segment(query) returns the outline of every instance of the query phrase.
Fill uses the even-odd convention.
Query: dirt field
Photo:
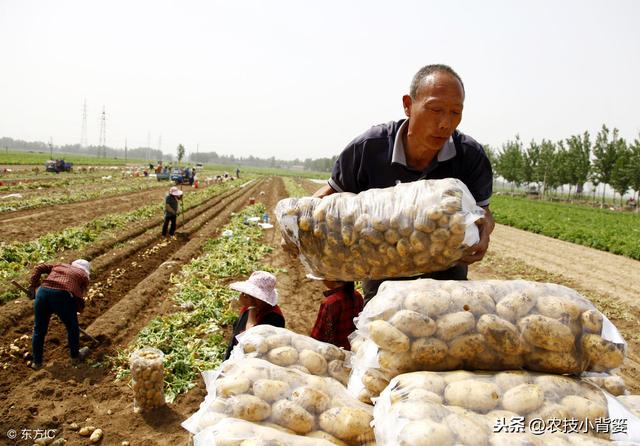
[[[82,316],[79,323],[91,334],[100,338],[102,344],[93,347],[91,362],[75,367],[68,364],[65,333],[58,321],[52,321],[46,343],[46,367],[36,373],[27,368],[23,360],[13,359],[0,375],[0,444],[29,444],[33,442],[9,442],[4,435],[8,429],[58,429],[68,441],[67,445],[86,444],[77,433],[69,430],[69,422],[84,424],[86,420],[105,431],[104,445],[118,445],[125,439],[133,445],[180,445],[188,443],[188,434],[179,424],[197,409],[205,394],[202,382],[168,407],[151,415],[134,414],[132,410],[132,392],[125,382],[114,382],[114,374],[100,362],[104,357],[127,345],[153,316],[176,311],[168,299],[169,275],[198,254],[204,240],[217,234],[218,229],[227,221],[230,213],[246,206],[249,196],[258,196],[258,190],[266,193],[259,198],[270,210],[286,193],[282,180],[274,178],[226,193],[189,215],[186,226],[179,228],[185,235],[177,240],[160,240],[157,227],[122,236],[131,238],[132,243],[106,245],[94,252],[98,272],[94,282],[102,293]],[[483,262],[471,268],[471,278],[521,278],[562,283],[584,292],[620,327],[629,343],[629,357],[623,375],[634,392],[640,392],[639,346],[636,331],[639,315],[634,298],[634,278],[640,277],[640,262],[505,227],[499,226],[494,233],[489,254]],[[286,271],[277,274],[281,306],[289,329],[307,335],[313,323],[322,294],[322,285],[307,279],[301,265],[279,249],[280,235],[274,230],[269,230],[263,239],[276,249],[263,261]],[[28,300],[0,307],[0,333],[0,347],[18,339],[18,344],[29,348],[32,319]],[[304,188],[310,193],[319,185],[304,181]]]

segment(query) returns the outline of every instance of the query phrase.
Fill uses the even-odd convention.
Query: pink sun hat
[[[232,289],[241,292],[263,301],[272,306],[276,306],[278,299],[278,294],[275,288],[276,278],[273,274],[263,271],[254,271],[248,280],[239,282],[234,282],[228,286]]]
[[[169,193],[171,195],[179,197],[179,196],[183,195],[183,193],[178,187],[174,186],[170,188]]]

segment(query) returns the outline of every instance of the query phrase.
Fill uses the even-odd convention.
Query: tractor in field
[[[48,172],[53,172],[57,173],[64,172],[72,172],[73,168],[73,163],[69,162],[65,162],[64,159],[60,159],[56,160],[49,160],[45,162],[45,170]]]

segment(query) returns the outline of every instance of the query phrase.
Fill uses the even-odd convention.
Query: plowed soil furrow
[[[0,214],[0,224],[4,230],[0,233],[0,241],[10,242],[19,241],[28,241],[48,233],[60,231],[68,227],[79,225],[108,214],[129,211],[156,202],[160,203],[167,192],[167,188],[156,188],[147,190],[92,200],[43,207]],[[184,192],[190,193],[191,189],[187,187]]]

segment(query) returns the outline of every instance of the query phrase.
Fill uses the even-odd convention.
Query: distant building
[[[305,170],[305,169],[304,165],[293,165],[289,168],[292,170],[301,171]]]

